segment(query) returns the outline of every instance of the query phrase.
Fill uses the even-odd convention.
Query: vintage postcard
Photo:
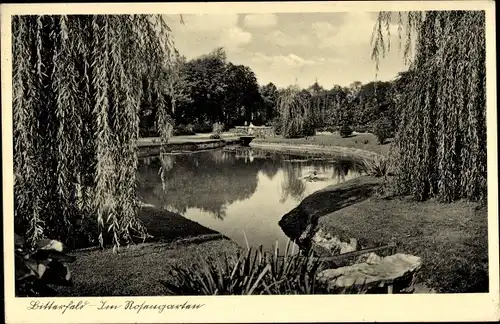
[[[415,321],[476,321],[500,319],[499,278],[495,17],[493,1],[366,1],[326,2],[279,2],[59,4],[11,4],[1,5],[3,222],[6,323],[101,323]]]

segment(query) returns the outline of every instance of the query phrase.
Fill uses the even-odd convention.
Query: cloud
[[[242,46],[251,42],[253,34],[238,27],[238,14],[202,14],[198,15],[190,14],[183,16],[183,24],[180,23],[179,17],[172,15],[167,16],[170,22],[175,38],[175,43],[180,51],[189,58],[192,58],[209,52],[217,47],[224,47],[227,52],[238,52]]]
[[[318,39],[320,48],[328,48],[330,47],[341,48],[346,46],[370,44],[371,37],[375,21],[374,16],[368,12],[349,12],[344,17],[344,22],[337,26],[335,26],[326,21],[320,21],[312,24],[312,29],[314,34]]]
[[[311,46],[311,38],[304,34],[300,35],[292,35],[286,34],[281,30],[275,30],[265,36],[266,40],[276,45],[281,47],[296,46]]]
[[[217,47],[222,46],[226,49],[229,61],[248,66],[255,72],[260,83],[272,82],[282,87],[297,82],[303,86],[308,86],[316,80],[326,87],[330,87],[335,84],[346,85],[356,80],[367,82],[375,78],[375,66],[370,57],[371,49],[370,41],[376,17],[373,13],[353,12],[345,13],[315,14],[310,13],[296,14],[278,14],[277,24],[275,26],[273,15],[235,15],[231,14],[205,15],[183,15],[185,24],[181,24],[179,15],[168,15],[168,24],[172,28],[178,50],[189,59],[208,53]],[[390,79],[399,71],[405,70],[400,56],[397,52],[397,40],[394,41],[394,48],[382,63],[380,72],[377,78],[381,80]],[[391,34],[396,38],[397,30],[391,25]]]
[[[250,43],[252,39],[252,34],[249,32],[247,32],[238,27],[232,27],[227,30],[221,33],[221,45],[229,50],[237,50],[241,46]]]
[[[274,26],[277,24],[277,16],[274,14],[268,13],[270,14],[250,14],[245,16],[244,18],[244,22],[245,26],[253,28],[266,28]]]
[[[301,66],[316,64],[317,62],[313,60],[305,59],[292,53],[285,55],[271,55],[271,56],[256,52],[253,57],[252,60],[256,62],[263,62],[268,63],[272,65],[282,65],[290,67],[303,67]]]

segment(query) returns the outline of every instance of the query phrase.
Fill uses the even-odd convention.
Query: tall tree
[[[442,201],[451,201],[462,198],[473,200],[485,198],[487,185],[486,152],[486,114],[485,15],[484,11],[431,11],[425,12],[396,13],[401,30],[406,29],[405,56],[409,56],[409,51],[415,43],[415,52],[411,62],[408,84],[399,101],[399,108],[401,120],[394,144],[394,158],[397,175],[396,185],[399,193],[410,194],[420,200],[435,197]],[[384,32],[389,29],[394,14],[381,12],[375,27],[373,57],[378,61],[385,53],[389,45],[390,37]]]
[[[293,86],[290,86],[283,90],[281,92],[278,99],[278,105],[280,121],[280,130],[282,135],[286,138],[293,138],[314,135],[314,128],[310,105],[311,103],[311,95],[306,89],[301,89],[297,85]]]
[[[176,117],[182,117],[182,107],[185,107],[191,103],[192,99],[190,95],[191,91],[191,84],[187,77],[186,68],[187,61],[185,57],[180,55],[176,50],[174,58],[167,66],[165,72],[166,76],[162,79],[166,81],[165,87],[166,95],[170,103],[170,114],[172,119],[176,120]],[[164,136],[164,143],[170,137],[172,129],[170,127],[163,132]],[[161,124],[169,126],[174,124],[174,121],[168,120]]]
[[[146,75],[153,81],[150,90],[158,94],[163,75],[159,73],[171,59],[173,46],[169,36],[169,29],[159,15],[86,15],[46,16],[14,16],[12,21],[13,43],[13,112],[15,193],[15,230],[33,242],[45,236],[64,241],[69,245],[86,244],[91,242],[78,242],[85,227],[90,224],[101,245],[108,243],[120,244],[130,242],[134,235],[144,236],[145,231],[136,218],[137,206],[135,196],[137,156],[138,116],[141,98],[145,95],[139,86]],[[160,103],[160,111],[166,109]]]
[[[339,126],[341,123],[341,119],[344,114],[344,112],[347,108],[348,90],[338,85],[337,85],[330,89],[327,93],[327,102],[326,123],[329,126]]]
[[[190,117],[201,123],[205,121],[216,122],[223,122],[223,108],[220,104],[223,102],[224,96],[227,86],[227,80],[225,80],[227,59],[224,51],[221,47],[208,54],[192,60],[186,64],[186,77],[191,86],[190,96],[193,101],[191,106]]]
[[[317,81],[307,89],[311,95],[311,108],[313,117],[313,121],[315,126],[324,126],[325,117],[326,101],[326,91]]]
[[[228,63],[225,77],[227,85],[225,96],[224,107],[225,124],[229,126],[233,126],[237,124],[241,124],[245,121],[251,121],[255,122],[256,120],[260,123],[263,119],[263,115],[259,108],[262,107],[262,99],[260,94],[256,77],[254,73],[249,67],[241,65],[235,65],[231,63]]]
[[[382,117],[388,117],[392,119],[396,116],[392,111],[393,106],[392,89],[392,83],[388,82],[377,82],[371,82],[361,86],[358,96],[360,97],[354,108],[355,110],[353,118],[356,125],[366,126],[378,119]]]
[[[278,98],[278,90],[276,86],[272,83],[268,83],[267,85],[260,87],[260,93],[262,97],[263,103],[263,108],[265,112],[266,121],[270,121],[277,116],[278,112],[276,107]]]

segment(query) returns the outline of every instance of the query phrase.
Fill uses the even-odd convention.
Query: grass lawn
[[[356,148],[365,150],[381,154],[385,154],[389,153],[390,141],[389,139],[385,144],[381,145],[378,144],[376,136],[370,133],[363,133],[355,134],[349,137],[343,138],[338,134],[335,133],[331,134],[320,134],[306,138],[298,138],[290,139],[281,137],[283,136],[270,137],[261,139],[259,138],[254,139],[254,143],[279,143],[296,145],[301,144],[325,146],[336,146]]]
[[[72,252],[76,260],[71,266],[73,287],[55,287],[62,296],[137,296],[164,295],[165,291],[159,281],[168,279],[168,273],[172,265],[187,265],[193,263],[200,256],[215,256],[227,253],[235,253],[239,248],[236,244],[215,231],[205,227],[178,214],[150,207],[142,207],[139,213],[139,218],[153,237],[148,243],[134,245],[120,249],[116,255],[111,249],[91,249]]]
[[[398,252],[412,254],[422,258],[423,266],[417,276],[418,281],[441,292],[488,292],[488,263],[487,212],[486,208],[475,210],[476,205],[462,202],[457,202],[450,204],[443,204],[431,201],[417,203],[402,199],[385,200],[373,198],[347,207],[320,219],[318,226],[333,233],[342,232],[348,236],[369,239],[373,245],[394,241],[399,245]]]
[[[77,260],[71,265],[73,281],[73,287],[57,287],[58,293],[62,296],[155,296],[167,295],[159,280],[168,280],[172,265],[183,266],[192,264],[200,256],[221,256],[225,253],[235,253],[240,248],[234,243],[225,239],[213,239],[214,237],[208,235],[198,237],[195,241],[191,240],[180,243],[159,243],[141,244],[122,249],[116,254],[110,249],[79,252],[75,254]]]
[[[328,232],[348,242],[350,238],[357,238],[361,246],[368,247],[378,246],[393,242],[398,245],[398,252],[421,256],[423,265],[417,276],[417,282],[440,292],[483,292],[488,290],[488,269],[487,208],[480,208],[476,203],[457,202],[445,204],[434,201],[416,202],[408,198],[383,198],[377,189],[382,182],[380,178],[362,177],[336,187],[326,188],[306,198],[300,206],[303,214],[287,224],[289,228],[304,228],[305,224],[299,218],[306,219],[313,215],[318,228]]]

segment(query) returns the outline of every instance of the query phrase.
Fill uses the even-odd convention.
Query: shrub
[[[379,145],[380,144],[384,144],[386,139],[392,137],[394,131],[392,123],[388,118],[380,118],[382,119],[377,120],[373,128],[373,132],[376,137],[377,137]]]
[[[349,136],[351,135],[353,131],[351,127],[346,125],[345,125],[340,128],[339,132],[341,136],[342,137],[344,138]]]
[[[275,134],[277,135],[281,134],[282,126],[281,118],[277,117],[271,122],[271,125],[274,129]]]
[[[173,133],[174,136],[194,135],[195,135],[195,133],[193,129],[194,128],[193,125],[188,125],[180,124],[175,127]]]
[[[142,127],[139,129],[139,133],[140,137],[154,137],[158,136],[158,132],[155,126],[153,126],[148,128],[146,127]]]
[[[15,284],[16,296],[21,297],[49,297],[58,294],[48,285],[55,285],[72,286],[71,276],[68,264],[74,262],[75,258],[64,253],[67,249],[61,242],[54,240],[46,239],[42,239],[38,241],[33,249],[26,247],[24,239],[15,233]]]
[[[313,120],[306,120],[308,121],[304,122],[303,131],[303,136],[307,136],[306,137],[310,136],[314,136],[316,133],[314,122],[311,121]]]
[[[220,139],[221,137],[221,133],[222,133],[224,129],[224,125],[221,123],[217,123],[219,122],[215,123],[214,123],[212,128],[212,132],[213,134],[209,137],[215,139]]]
[[[223,258],[203,260],[199,263],[194,263],[186,268],[174,267],[170,274],[174,281],[160,281],[170,294],[179,295],[240,295],[263,294],[310,294],[317,293],[323,288],[316,285],[316,275],[322,267],[322,263],[312,256],[292,255],[288,252],[290,245],[287,246],[284,256],[280,256],[278,247],[272,254],[262,252],[262,246],[257,250],[248,249],[246,253],[230,257],[226,256]]]
[[[356,126],[355,128],[354,126],[354,131],[358,133],[364,133],[368,132],[369,128],[368,130],[368,127],[362,126]]]
[[[212,132],[213,125],[209,122],[207,121],[205,121],[201,123],[195,123],[193,129],[194,132],[197,133],[208,133]]]

